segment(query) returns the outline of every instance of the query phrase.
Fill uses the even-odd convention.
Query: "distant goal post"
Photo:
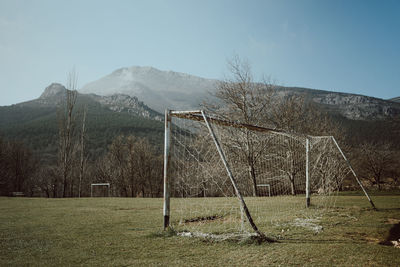
[[[257,187],[262,188],[266,188],[267,190],[268,195],[267,196],[271,197],[271,188],[270,184],[257,184]]]
[[[107,189],[102,191],[107,193],[107,197],[110,197],[110,183],[92,183],[91,186],[90,192],[90,196],[93,197],[93,188],[96,187],[104,187]]]

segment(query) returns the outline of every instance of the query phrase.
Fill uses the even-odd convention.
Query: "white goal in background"
[[[93,197],[95,191],[95,194],[98,191],[100,192],[102,196],[105,196],[110,197],[110,183],[92,183],[90,193],[91,197]],[[97,187],[99,190],[96,190]]]
[[[335,202],[335,196],[343,180],[349,173],[353,175],[374,208],[374,205],[333,136],[310,136],[292,133],[224,120],[214,116],[206,115],[204,111],[166,111],[165,115],[164,179],[164,229],[171,227],[177,232],[204,235],[253,235],[264,236],[272,233],[274,225],[295,220],[300,217],[310,218],[333,206]]]

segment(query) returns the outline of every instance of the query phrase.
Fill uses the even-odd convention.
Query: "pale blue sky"
[[[65,83],[67,74],[74,66],[79,74],[79,86],[108,74],[118,68],[136,65],[183,72],[207,78],[222,78],[226,72],[226,59],[236,54],[250,62],[256,78],[266,75],[286,86],[296,86],[363,94],[383,98],[392,98],[400,95],[400,1],[337,0],[239,1],[206,0],[156,1],[126,1],[116,0],[110,1],[0,0],[0,105],[7,105],[35,98],[52,82]]]

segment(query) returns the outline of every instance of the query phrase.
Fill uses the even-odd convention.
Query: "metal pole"
[[[271,242],[275,241],[275,240],[265,237],[265,235],[259,231],[252,218],[245,202],[239,190],[235,179],[230,169],[230,167],[226,159],[225,155],[213,130],[210,124],[209,123],[204,111],[201,111],[203,118],[210,133],[212,137],[217,149],[223,163],[230,179],[240,203],[241,207],[244,211],[247,218],[251,226],[255,232],[266,240]]]
[[[306,207],[309,207],[310,205],[310,189],[309,172],[309,140],[310,139],[306,138],[306,189]]]
[[[164,146],[164,172],[163,176],[164,180],[164,191],[163,208],[164,222],[163,226],[165,231],[169,226],[170,216],[170,198],[168,173],[168,169],[170,156],[170,141],[171,121],[170,110],[166,110],[165,113],[165,125]]]
[[[331,136],[332,139],[342,156],[346,162],[356,180],[366,196],[373,208],[376,209],[375,205],[374,204],[364,187],[361,182],[357,176],[350,163],[339,146],[337,142],[333,136]]]
[[[93,190],[93,185],[91,185],[91,195],[90,195],[92,198],[92,190],[93,192],[92,188]]]

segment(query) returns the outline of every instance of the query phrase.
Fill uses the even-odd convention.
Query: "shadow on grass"
[[[400,211],[400,208],[377,208],[376,212],[377,211],[379,212],[394,211]]]
[[[399,223],[397,224],[396,224],[391,228],[387,237],[385,240],[379,243],[380,244],[382,245],[393,246],[393,241],[399,241],[400,239],[400,223]]]

